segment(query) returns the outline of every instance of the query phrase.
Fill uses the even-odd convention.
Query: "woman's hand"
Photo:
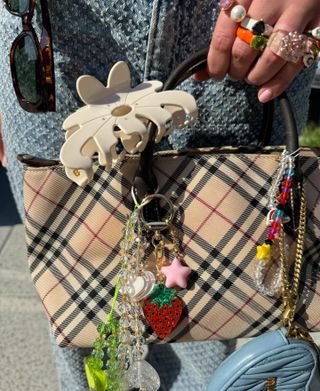
[[[199,72],[196,76],[196,80],[204,80],[210,77],[217,80],[222,80],[227,73],[234,80],[246,79],[248,83],[260,86],[258,97],[261,102],[266,102],[277,96],[285,90],[294,78],[303,68],[302,61],[295,63],[286,61],[275,54],[267,47],[262,54],[252,48],[246,43],[236,37],[236,30],[239,24],[231,20],[228,11],[221,11],[213,35],[208,56],[208,67],[207,72]],[[274,26],[274,31],[283,30],[288,32],[295,31],[301,32],[320,26],[320,0],[239,0],[238,2],[246,8],[248,16],[255,19],[262,19],[266,23]]]

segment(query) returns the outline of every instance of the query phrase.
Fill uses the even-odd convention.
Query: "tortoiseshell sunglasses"
[[[54,69],[51,28],[49,16],[47,0],[38,0],[38,5],[41,5],[42,27],[40,42],[31,23],[33,17],[36,4],[36,0],[4,0],[7,10],[12,14],[21,17],[23,30],[13,42],[10,53],[10,61],[13,84],[19,103],[24,110],[31,112],[47,112],[55,111],[55,90]]]

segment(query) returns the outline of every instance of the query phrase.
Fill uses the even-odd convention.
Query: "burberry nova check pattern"
[[[171,335],[169,342],[180,341],[220,339],[254,336],[279,326],[281,315],[281,300],[266,297],[256,291],[253,280],[255,247],[265,239],[266,231],[265,221],[268,189],[273,175],[277,169],[280,153],[246,154],[224,151],[213,153],[209,149],[192,151],[179,155],[174,152],[160,153],[155,158],[155,170],[160,186],[160,192],[170,198],[177,207],[175,223],[180,233],[185,263],[193,270],[186,289],[180,291],[179,295],[185,304],[182,319]],[[91,347],[96,335],[96,326],[105,316],[109,310],[119,269],[121,231],[132,206],[130,191],[131,183],[137,164],[137,157],[127,158],[109,173],[96,165],[94,180],[82,189],[67,179],[62,166],[38,168],[26,167],[24,187],[26,218],[26,231],[29,266],[33,280],[53,329],[57,342],[60,346]],[[302,154],[302,168],[307,179],[308,224],[304,268],[302,272],[302,294],[298,309],[298,321],[312,331],[320,331],[320,278],[319,256],[320,250],[320,173],[318,151],[303,149]],[[150,335],[149,341],[159,342],[154,335]]]

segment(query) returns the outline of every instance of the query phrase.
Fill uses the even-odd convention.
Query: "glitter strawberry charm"
[[[168,337],[179,322],[183,308],[181,299],[176,296],[175,289],[171,288],[167,288],[164,284],[157,284],[151,294],[145,301],[143,309],[144,315],[147,321],[159,338],[164,339]]]

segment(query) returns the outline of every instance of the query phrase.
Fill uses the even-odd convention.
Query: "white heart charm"
[[[133,288],[132,297],[136,297],[138,296],[144,291],[146,283],[145,279],[141,276],[138,276],[134,281],[132,285]]]
[[[142,300],[150,294],[154,287],[156,279],[153,273],[149,271],[145,271],[142,276],[139,276],[133,281],[132,286],[132,290],[131,297],[138,301]]]

